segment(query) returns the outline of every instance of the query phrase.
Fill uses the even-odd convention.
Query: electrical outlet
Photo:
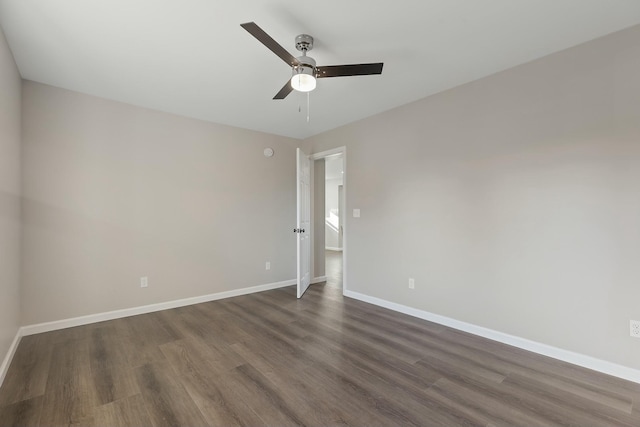
[[[630,335],[631,337],[640,338],[640,321],[634,320],[630,320]]]
[[[141,288],[145,288],[148,287],[148,277],[145,276],[140,278],[140,286]]]
[[[408,285],[409,289],[414,289],[415,287],[415,282],[414,278],[409,278]]]
[[[265,264],[265,270],[270,270],[271,268],[271,264],[268,260]]]

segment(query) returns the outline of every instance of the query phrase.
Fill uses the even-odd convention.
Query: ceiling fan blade
[[[294,66],[299,64],[298,60],[293,56],[284,48],[265,32],[256,24],[253,22],[247,22],[249,23],[240,24],[241,26],[269,49],[286,62],[289,66]]]
[[[275,100],[279,99],[283,99],[287,97],[289,93],[293,92],[293,87],[291,86],[291,82],[289,79],[287,82],[282,88],[274,97],[273,99]]]
[[[345,65],[323,66],[316,67],[318,79],[319,78],[335,77],[350,76],[382,74],[383,63],[369,63],[367,64],[355,64]]]

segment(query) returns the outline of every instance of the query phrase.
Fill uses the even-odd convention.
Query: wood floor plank
[[[133,368],[147,364],[160,363],[164,361],[164,356],[158,345],[173,341],[173,337],[168,334],[163,328],[158,326],[153,316],[145,315],[122,318],[117,327],[121,332],[120,336],[127,359],[128,365]]]
[[[103,405],[121,399],[139,394],[140,392],[132,370],[127,363],[126,353],[120,341],[114,333],[114,329],[107,327],[100,327],[92,331],[89,343],[91,375],[99,403]]]
[[[408,363],[413,363],[421,359],[424,355],[418,350],[410,346],[401,344],[394,341],[392,336],[381,333],[379,329],[371,326],[360,327],[344,319],[340,319],[331,323],[326,323],[328,326],[336,328],[345,335],[364,343],[371,347],[373,351],[391,354],[401,360]]]
[[[200,410],[207,422],[211,425],[239,426],[244,425],[263,425],[263,421],[246,402],[240,399],[234,390],[234,383],[231,379],[230,370],[240,365],[229,367],[222,364],[214,358],[210,357],[210,347],[196,339],[187,338],[163,345],[162,350],[187,391]],[[239,361],[244,362],[239,356]]]
[[[529,399],[522,397],[518,390],[512,393],[507,392],[502,384],[498,384],[473,375],[466,372],[460,372],[453,369],[449,370],[438,365],[425,361],[421,361],[418,366],[426,369],[439,371],[444,374],[444,378],[438,381],[436,386],[427,391],[430,395],[434,393],[441,394],[444,388],[443,384],[452,384],[447,388],[453,388],[455,395],[464,398],[475,398],[475,401],[469,401],[466,406],[467,410],[471,410],[475,406],[483,405],[487,402],[502,402],[504,407],[493,406],[492,416],[507,419],[514,413],[521,414],[519,416],[531,419],[532,423],[516,423],[512,425],[546,425],[550,426],[561,425],[572,425],[573,421],[569,418],[565,419],[556,417],[554,413],[550,414],[540,408],[539,402],[533,402]],[[490,424],[501,425],[500,422]],[[459,398],[449,400],[454,401]]]
[[[357,421],[353,417],[351,409],[340,395],[327,387],[318,377],[311,374],[303,368],[299,370],[291,369],[290,361],[281,358],[271,357],[259,346],[254,346],[247,342],[233,344],[234,349],[240,354],[256,369],[267,378],[281,391],[283,398],[301,411],[305,416],[305,425],[341,426],[352,425]],[[360,423],[365,423],[367,419],[360,418]],[[369,422],[375,422],[374,418],[368,418]],[[297,363],[305,363],[298,358]]]
[[[50,366],[53,348],[51,344],[50,337],[46,334],[35,335],[22,337],[4,381],[3,387],[0,390],[0,406],[6,405],[39,396],[44,394],[49,373]]]
[[[477,374],[496,382],[501,382],[510,371],[509,366],[503,363],[499,363],[494,359],[488,356],[486,358],[482,352],[469,350],[462,346],[450,345],[439,338],[439,329],[435,333],[429,328],[422,331],[411,328],[403,329],[394,324],[388,325],[383,322],[372,321],[362,316],[348,316],[346,321],[357,327],[361,326],[366,330],[377,330],[378,334],[383,336],[395,347],[406,353],[410,351],[419,360],[428,357],[432,357],[466,366],[465,369],[474,369]],[[418,360],[410,359],[410,363]],[[361,332],[354,335],[361,336]]]
[[[287,316],[278,320],[266,315],[266,311],[264,307],[252,300],[247,304],[240,305],[232,301],[228,307],[235,315],[263,328],[267,328],[280,336],[281,338],[289,341],[298,339],[307,335],[304,331],[290,327],[291,320]]]
[[[305,354],[296,347],[276,346],[269,345],[269,340],[262,336],[256,336],[254,340],[233,345],[251,364],[270,378],[276,375],[283,377],[285,382],[301,393],[309,394],[313,401],[327,402],[332,408],[333,419],[329,422],[314,425],[340,425],[344,422],[351,425],[393,425],[393,420],[377,410],[374,399],[362,400],[363,390],[351,382],[349,378],[327,364],[305,357]],[[248,351],[242,352],[242,346],[246,346]],[[354,413],[357,418],[353,419]]]
[[[448,329],[440,335],[443,340],[483,351],[498,359],[514,365],[524,366],[528,369],[546,373],[560,379],[576,383],[581,383],[587,386],[605,390],[623,396],[628,396],[635,400],[640,400],[640,383],[636,383],[602,373],[518,348],[505,344],[490,340],[461,331],[452,329]]]
[[[0,407],[0,425],[8,427],[11,426],[35,426],[40,425],[40,418],[42,409],[43,399],[42,395],[34,398],[19,401],[15,403]]]
[[[261,293],[251,294],[245,301],[245,304],[250,304],[254,313],[265,319],[271,320],[276,323],[285,324],[296,320],[296,313],[290,311],[282,306],[284,304],[272,303]]]
[[[72,340],[54,344],[50,370],[46,387],[41,417],[41,423],[55,425],[85,425],[92,424],[93,416],[93,408],[100,404],[91,374],[89,343],[86,338],[79,340]]]
[[[381,413],[371,403],[374,399],[362,400],[362,389],[350,382],[348,377],[343,375],[332,366],[306,357],[304,353],[298,350],[293,352],[285,351],[273,346],[266,346],[257,336],[256,340],[233,345],[235,349],[257,369],[269,378],[278,377],[274,383],[287,384],[293,393],[299,393],[303,396],[307,396],[317,409],[307,419],[329,417],[331,419],[320,423],[310,423],[314,425],[340,425],[344,424],[353,425],[393,425],[392,419]],[[328,406],[329,411],[322,411],[324,403]],[[242,347],[247,347],[243,352]]]
[[[214,311],[216,317],[214,321],[210,324],[212,339],[230,344],[243,341],[243,340],[251,338],[240,325],[239,325],[234,316],[223,310],[220,310],[220,306],[216,306],[215,310],[206,310],[210,312]],[[194,314],[192,318],[194,322],[198,322],[197,314]],[[199,312],[203,312],[202,308]]]
[[[187,392],[178,378],[174,375],[171,366],[166,362],[153,364],[146,364],[135,369],[135,373],[149,416],[154,426],[204,426],[208,425],[199,409]]]
[[[543,417],[530,414],[512,407],[503,401],[471,389],[465,387],[443,378],[436,382],[432,387],[425,391],[426,394],[448,406],[452,407],[456,411],[460,411],[476,417],[481,420],[483,425],[506,426],[547,426],[551,425],[549,420]]]
[[[249,364],[246,364],[234,369],[230,374],[235,383],[234,389],[243,401],[250,401],[253,409],[260,417],[266,425],[289,426],[299,426],[305,424],[303,416],[299,413],[283,398],[281,394],[269,380]]]
[[[270,338],[274,344],[279,345],[283,348],[288,348],[295,349],[295,340],[300,337],[299,331],[287,325],[278,325],[270,321],[265,321],[257,315],[253,314],[243,306],[239,305],[235,302],[226,302],[221,306],[232,315],[235,322],[252,338],[262,335]]]
[[[423,369],[426,375],[434,375],[434,373],[448,379],[456,379],[464,381],[470,380],[479,383],[489,383],[500,384],[504,379],[504,377],[498,378],[491,373],[487,374],[485,371],[480,371],[476,368],[471,366],[465,366],[464,363],[453,361],[453,363],[446,358],[434,357],[428,357],[417,362],[413,365],[418,369]]]
[[[418,372],[413,365],[398,359],[384,352],[379,352],[368,346],[349,337],[345,338],[340,332],[331,328],[322,327],[317,324],[311,324],[307,322],[299,322],[300,327],[314,333],[302,340],[304,341],[314,341],[324,346],[343,349],[345,352],[345,357],[349,357],[361,363],[369,369],[382,371],[386,373],[393,374],[396,380],[404,386],[421,390],[428,388],[436,381],[441,378],[440,374],[429,375],[423,371]]]
[[[51,331],[44,334],[47,338],[49,340],[54,344],[59,343],[73,341],[86,340],[89,336],[94,328],[101,327],[103,323],[97,323],[74,327]]]
[[[519,367],[518,369],[514,369],[510,375],[512,377],[516,375],[523,377],[545,384],[545,386],[550,388],[563,391],[588,400],[597,405],[605,405],[618,411],[624,412],[628,414],[632,413],[633,400],[629,395],[609,390],[605,388],[582,382],[568,378],[552,375],[524,367]]]
[[[139,395],[127,397],[95,408],[94,413],[94,421],[96,426],[122,427],[141,426],[149,426],[152,424],[146,409],[143,397]]]
[[[544,382],[552,387],[567,391],[591,400],[597,403],[605,403],[630,414],[632,405],[632,399],[629,394],[622,392],[617,392],[589,383],[563,376],[547,374],[539,370],[527,366],[528,358],[510,359],[479,349],[464,345],[459,341],[450,341],[439,336],[435,337],[425,334],[421,337],[411,337],[412,341],[417,342],[432,348],[435,352],[442,351],[445,358],[455,359],[460,358],[465,363],[471,365],[476,363],[501,375],[517,374]],[[404,335],[401,339],[410,339]],[[397,337],[402,334],[396,334]]]
[[[633,416],[630,411],[622,410],[618,410],[614,407],[607,404],[609,402],[597,402],[577,394],[554,387],[549,387],[546,383],[530,378],[521,376],[516,374],[511,374],[504,382],[505,386],[515,385],[521,389],[539,396],[543,396],[556,402],[564,402],[563,407],[588,415],[595,423],[602,425],[620,425],[632,427],[640,426],[640,418]]]
[[[468,414],[456,413],[449,411],[438,402],[429,398],[423,393],[416,393],[414,389],[397,387],[397,383],[392,376],[386,376],[383,371],[370,369],[365,365],[359,363],[345,356],[344,352],[338,349],[325,346],[310,339],[306,339],[307,351],[317,359],[322,359],[323,364],[321,368],[326,370],[330,366],[334,366],[338,373],[345,377],[349,377],[353,386],[369,401],[378,409],[382,409],[393,422],[403,425],[410,425],[421,426],[425,418],[430,420],[434,425],[471,425],[476,424],[475,419],[467,418]],[[312,366],[319,367],[319,362]]]

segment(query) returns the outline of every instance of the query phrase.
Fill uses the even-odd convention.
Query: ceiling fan
[[[289,65],[292,69],[292,77],[272,99],[284,99],[293,90],[304,92],[312,91],[316,86],[316,79],[321,78],[366,75],[382,74],[383,63],[352,64],[346,65],[316,66],[316,60],[306,55],[313,47],[313,37],[306,34],[300,34],[295,39],[296,50],[302,52],[302,56],[294,57],[284,48],[253,22],[240,24],[247,31]]]

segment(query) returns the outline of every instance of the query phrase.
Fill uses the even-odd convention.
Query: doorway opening
[[[342,288],[342,259],[344,224],[344,192],[343,179],[344,171],[342,154],[325,157],[324,214],[325,250],[325,273],[327,280],[327,285]]]
[[[346,209],[347,192],[346,171],[346,151],[345,146],[335,149],[311,155],[313,172],[312,200],[313,224],[313,253],[312,258],[314,283],[324,283],[327,287],[344,294],[347,290],[346,266],[347,262],[347,237],[348,231]]]

